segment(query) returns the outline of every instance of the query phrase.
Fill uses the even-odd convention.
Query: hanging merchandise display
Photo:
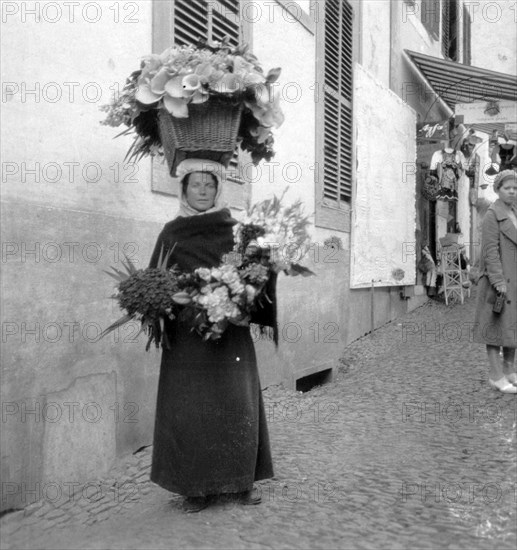
[[[511,169],[517,165],[516,148],[515,144],[508,143],[508,139],[506,143],[500,143],[493,148],[491,157],[492,163],[499,163],[499,172],[504,170]]]
[[[426,174],[423,179],[422,190],[422,194],[427,200],[432,202],[435,201],[440,188],[439,182],[437,177],[429,174]]]
[[[489,167],[485,170],[485,174],[491,176],[496,175],[498,172],[498,165],[494,163],[491,163]],[[483,188],[489,187],[488,186],[488,184],[485,184],[480,186]]]
[[[458,181],[462,174],[465,163],[465,158],[461,152],[454,149],[446,148],[442,148],[433,154],[430,165],[431,175],[436,175],[439,183],[439,189],[436,195],[436,199],[454,201],[458,201]]]
[[[479,179],[480,159],[479,155],[475,152],[480,140],[480,139],[473,135],[471,130],[471,136],[465,139],[464,140],[461,147],[461,151],[464,155],[466,159],[465,175],[469,178],[469,201],[472,206],[476,205],[477,199]]]

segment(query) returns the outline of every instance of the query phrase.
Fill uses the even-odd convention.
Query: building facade
[[[446,2],[392,1],[141,0],[132,3],[3,2],[2,121],[2,290],[3,304],[2,337],[3,401],[2,480],[8,482],[1,509],[20,508],[38,496],[25,490],[56,482],[62,489],[101,476],[121,456],[151,442],[160,353],[144,351],[145,337],[131,324],[99,341],[100,332],[120,316],[115,303],[109,298],[114,289],[104,271],[127,256],[140,266],[147,264],[158,233],[178,210],[178,183],[159,161],[123,162],[131,138],[114,138],[114,129],[98,124],[104,115],[99,110],[122,85],[144,54],[163,51],[171,42],[230,39],[247,41],[265,68],[282,67],[279,88],[286,123],[275,132],[275,158],[254,168],[244,153],[234,160],[226,194],[236,217],[248,204],[286,191],[286,202],[301,198],[312,219],[313,247],[303,262],[317,274],[310,278],[278,278],[280,347],[255,334],[262,386],[282,383],[291,388],[330,379],[345,345],[426,301],[427,297],[416,267],[422,244],[443,227],[421,197],[417,125],[451,120],[452,108],[432,91],[406,51],[463,62],[478,55],[468,36],[485,28],[482,22],[458,24],[465,5],[457,1],[454,20]],[[471,230],[469,207],[453,212],[464,233]]]

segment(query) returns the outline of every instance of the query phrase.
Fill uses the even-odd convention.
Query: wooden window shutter
[[[447,0],[442,2],[442,53],[445,58],[455,61],[459,61],[458,56],[459,45],[458,42],[458,4],[456,0]]]
[[[239,0],[209,0],[174,0],[174,43],[181,44],[195,43],[201,39],[212,41],[220,41],[224,36],[229,35],[231,45],[237,45],[241,38],[241,21]]]
[[[469,10],[463,5],[463,63],[469,65],[471,64],[471,20]]]
[[[208,13],[208,7],[205,2],[198,0],[174,0],[174,29],[172,42],[181,45],[194,44],[199,40],[205,40],[209,38],[208,33],[209,28]]]
[[[440,19],[440,0],[422,0],[421,9],[421,21],[424,26],[431,36],[436,40],[438,40],[440,35],[439,33]]]
[[[352,54],[353,28],[353,11],[348,1],[327,0],[325,6],[324,73],[324,114],[323,197],[338,205],[350,202],[352,191],[352,154],[353,132],[352,103],[353,89],[353,59]]]
[[[442,53],[445,58],[449,58],[450,32],[450,5],[448,0],[442,3],[442,14],[441,18],[442,32],[441,36],[442,42]]]

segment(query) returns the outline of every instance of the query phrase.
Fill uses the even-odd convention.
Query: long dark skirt
[[[261,392],[254,347],[248,328],[230,325],[220,340],[203,342],[199,336],[175,325],[171,349],[163,351],[158,391],[151,476],[151,480],[166,489],[187,496],[201,496],[213,494],[242,492],[252,489],[253,481],[273,477],[273,471],[265,413]]]

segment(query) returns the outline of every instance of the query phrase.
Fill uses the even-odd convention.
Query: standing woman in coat
[[[154,433],[151,480],[166,489],[184,496],[183,510],[187,512],[201,511],[220,494],[233,494],[244,504],[258,504],[261,497],[252,493],[254,481],[274,477],[266,421],[254,347],[248,327],[230,324],[218,340],[204,340],[188,326],[176,320],[165,320],[165,339],[160,372]],[[224,170],[222,165],[208,160],[188,159],[179,164],[177,172],[181,180],[180,214],[165,226],[160,234],[149,267],[157,267],[160,255],[170,254],[166,267],[178,266],[180,270],[190,272],[199,267],[211,268],[219,265],[223,255],[230,252],[234,246],[233,227],[236,223],[222,201]],[[268,325],[268,319],[262,318],[261,322]]]
[[[517,375],[515,371],[515,350],[517,345],[517,173],[512,170],[505,170],[498,174],[494,182],[494,189],[499,198],[489,207],[483,220],[482,235],[482,246],[480,262],[480,275],[477,307],[475,319],[475,342],[486,344],[489,366],[489,382],[491,386],[505,393],[517,393]],[[504,296],[503,310],[499,313],[492,311],[498,294]],[[500,354],[501,347],[503,352],[503,360],[501,365]]]

